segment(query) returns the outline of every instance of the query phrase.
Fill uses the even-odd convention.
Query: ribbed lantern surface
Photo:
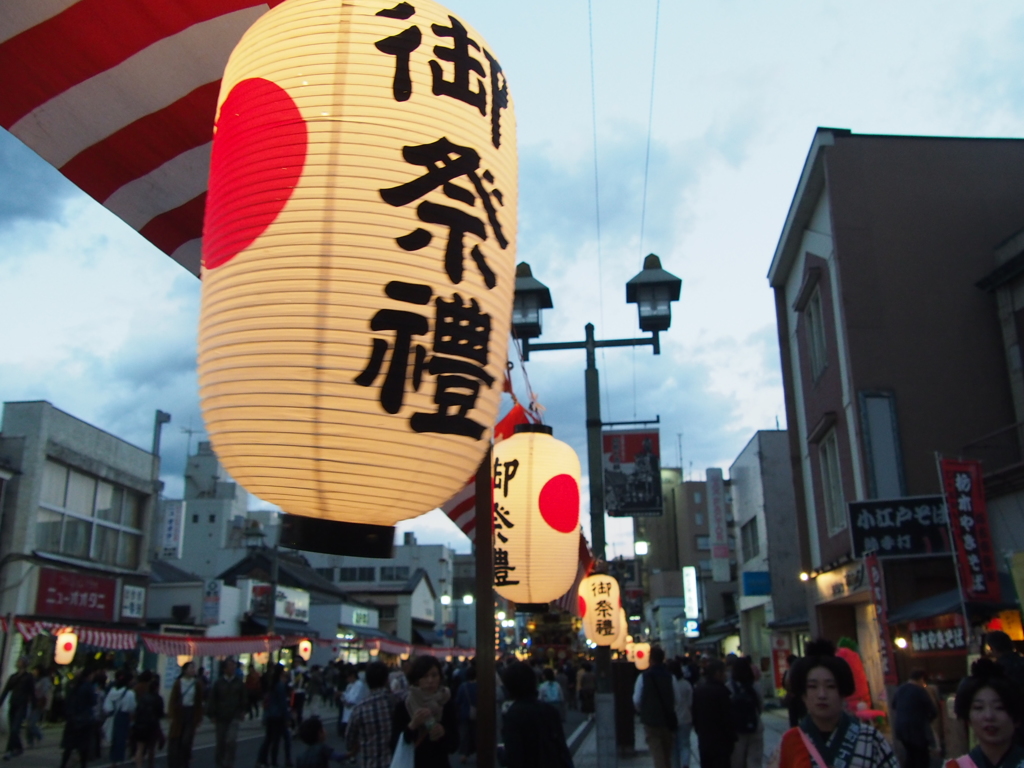
[[[524,603],[542,603],[557,599],[571,588],[577,572],[579,544],[580,488],[581,466],[575,451],[565,443],[553,438],[550,427],[542,425],[521,425],[513,436],[497,443],[494,448],[492,471],[493,489],[495,590],[506,599]]]
[[[611,646],[619,632],[621,602],[619,585],[615,578],[606,574],[595,574],[582,580],[579,587],[579,605],[585,634],[588,640],[600,646]]]
[[[361,0],[289,0],[263,15],[239,42],[227,65],[219,100],[206,211],[199,359],[200,392],[207,429],[221,463],[248,491],[295,514],[362,523],[389,524],[427,512],[457,493],[483,457],[499,406],[514,286],[517,172],[513,106],[497,56],[475,30],[434,2],[392,3]]]

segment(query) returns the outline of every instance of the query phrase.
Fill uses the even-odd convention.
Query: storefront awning
[[[70,627],[78,637],[79,644],[107,650],[134,650],[138,643],[139,634],[135,631],[86,627],[79,627],[71,625]],[[15,619],[15,626],[27,643],[40,634],[45,633],[54,634],[60,630],[70,626],[66,623]]]
[[[961,612],[963,608],[959,590],[955,589],[912,602],[889,612],[887,618],[889,624],[900,624],[948,614]],[[997,603],[984,603],[967,601],[968,618],[984,620],[1001,611],[1020,608],[1015,598],[1016,592],[1012,579],[1008,574],[1000,573],[999,577],[1002,600]]]
[[[287,640],[295,639],[296,643],[300,639],[315,639],[319,637],[319,632],[310,629],[307,623],[287,619],[277,618],[275,621],[275,632],[286,637]],[[248,616],[246,622],[264,631],[268,631],[268,625],[267,618]]]
[[[413,627],[413,634],[414,640],[423,645],[430,646],[435,646],[441,642],[441,638],[436,632],[431,629]]]
[[[215,657],[232,656],[244,653],[259,653],[279,650],[282,646],[282,638],[277,636],[252,636],[213,638],[190,636],[142,634],[141,638],[147,650],[153,653],[169,656],[210,656]]]
[[[704,647],[709,647],[716,646],[728,637],[736,633],[720,633],[688,641],[689,645],[697,648]]]

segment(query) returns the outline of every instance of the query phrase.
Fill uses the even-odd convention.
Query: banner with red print
[[[953,541],[965,600],[980,602],[1000,602],[1001,596],[997,567],[989,529],[985,499],[981,463],[977,461],[941,459],[939,463]]]

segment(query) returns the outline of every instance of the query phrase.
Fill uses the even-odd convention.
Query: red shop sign
[[[112,579],[47,568],[41,568],[36,603],[36,614],[66,619],[78,619],[108,621],[114,621],[114,612],[116,580]]]

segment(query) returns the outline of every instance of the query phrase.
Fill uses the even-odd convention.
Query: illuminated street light
[[[810,575],[806,572],[801,572],[799,576],[800,580],[804,582],[809,581],[810,577]]]
[[[446,606],[451,604],[451,595],[441,595],[440,600],[441,604]]]
[[[465,605],[469,605],[473,604],[474,600],[473,596],[470,594],[466,594],[463,598],[463,602]]]
[[[504,611],[500,611],[496,614],[496,618],[500,621],[504,622],[506,618],[506,614]]]
[[[898,637],[893,641],[897,647],[901,649],[907,649],[908,643],[906,639],[902,637]]]
[[[649,551],[649,542],[645,541],[636,541],[634,544],[634,549],[635,555],[640,556],[646,556]]]

